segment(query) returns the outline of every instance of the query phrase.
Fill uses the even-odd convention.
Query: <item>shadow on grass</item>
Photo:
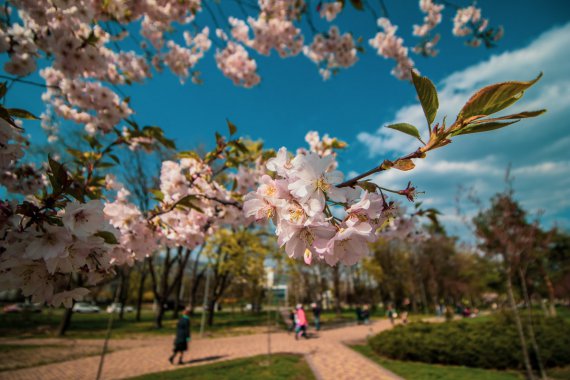
[[[200,358],[193,359],[186,361],[184,361],[180,364],[184,365],[188,365],[197,363],[201,363],[218,360],[227,356],[228,355],[214,355],[216,356],[211,356]]]

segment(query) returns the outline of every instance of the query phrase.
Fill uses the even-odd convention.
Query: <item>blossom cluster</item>
[[[421,37],[427,36],[437,25],[441,23],[442,19],[442,12],[445,6],[441,4],[436,4],[431,0],[420,0],[419,6],[422,12],[426,14],[424,18],[424,23],[421,25],[413,25],[413,35]]]
[[[0,52],[7,55],[4,66],[6,72],[17,77],[30,75],[43,67],[42,74],[48,87],[43,99],[49,106],[42,116],[44,129],[51,132],[52,141],[58,124],[57,117],[83,125],[91,133],[107,133],[133,112],[118,86],[143,82],[166,67],[183,82],[190,78],[195,83],[202,83],[196,65],[202,60],[212,44],[208,27],[200,28],[196,22],[198,16],[208,12],[216,26],[218,36],[226,46],[216,50],[215,57],[218,68],[237,86],[252,87],[260,82],[256,62],[246,49],[250,49],[262,55],[270,55],[274,50],[282,57],[296,56],[302,52],[317,65],[324,80],[341,68],[348,68],[356,63],[359,49],[350,34],[341,35],[336,26],[321,33],[312,22],[310,4],[302,0],[259,0],[246,6],[238,1],[244,17],[225,16],[222,3],[216,5],[228,28],[226,32],[218,32],[222,27],[211,8],[200,0],[146,0],[126,2],[122,0],[88,0],[66,1],[38,0],[15,0],[7,3],[0,16]],[[469,45],[491,44],[502,36],[502,29],[488,28],[488,20],[481,17],[480,9],[471,6],[459,9],[455,17],[453,33],[458,36],[470,35]],[[413,65],[401,38],[395,37],[396,27],[387,19],[379,19],[379,25],[384,29],[370,41],[381,56],[398,61],[393,74],[401,79],[409,79],[408,71]],[[413,51],[428,56],[435,56],[439,35],[429,37],[430,31],[440,23],[443,6],[431,0],[419,0],[420,9],[425,15],[423,25],[414,25],[414,34],[423,40]],[[322,18],[332,22],[344,8],[344,1],[320,1],[315,11]],[[308,45],[299,24],[305,16],[315,37]],[[139,27],[140,37],[133,31]],[[254,14],[247,13],[254,8]]]
[[[235,39],[252,48],[262,55],[269,55],[272,50],[276,50],[281,57],[295,56],[300,53],[303,46],[303,36],[300,29],[295,26],[293,22],[298,18],[304,5],[304,1],[292,0],[259,0],[260,13],[257,18],[248,17],[247,24],[242,20],[230,17],[228,21],[232,27],[232,35]],[[250,26],[253,32],[253,38],[250,38]]]
[[[0,173],[11,168],[14,163],[24,156],[24,148],[26,141],[20,130],[18,129],[18,125],[12,125],[2,118],[0,118]]]
[[[355,64],[358,59],[357,52],[352,35],[349,33],[341,34],[336,26],[332,26],[327,34],[319,34],[315,36],[311,45],[304,47],[303,51],[306,56],[319,66],[319,72],[325,80],[330,78],[331,72],[340,68],[347,68]]]
[[[182,84],[189,75],[189,72],[211,47],[211,40],[208,38],[209,34],[209,28],[205,27],[202,31],[194,36],[187,32],[184,33],[184,37],[186,44],[189,48],[180,46],[170,39],[167,44],[169,50],[164,56],[164,62],[174,74],[180,77]]]
[[[483,41],[488,44],[492,41],[497,41],[501,39],[503,35],[503,31],[502,26],[496,29],[488,28],[489,24],[489,20],[482,17],[481,9],[474,6],[467,7],[458,9],[453,21],[454,25],[452,31],[453,35],[461,37],[468,36],[472,36],[467,42],[468,45],[475,47],[479,47]]]
[[[79,78],[70,78],[62,71],[49,67],[42,70],[40,74],[45,80],[48,87],[43,96],[43,100],[51,105],[56,114],[66,119],[85,126],[85,130],[90,134],[110,132],[119,122],[133,113],[127,102],[121,99],[115,92],[98,82],[89,81]]]
[[[133,203],[129,201],[130,193],[112,174],[106,177],[106,189],[113,200],[105,201],[97,199],[81,203],[75,200],[47,210],[41,209],[38,201],[18,205],[14,202],[0,202],[0,273],[2,278],[0,289],[21,289],[25,297],[30,295],[34,302],[45,302],[54,306],[62,304],[69,305],[72,299],[80,299],[88,293],[87,287],[71,290],[74,286],[70,280],[75,276],[85,276],[85,287],[94,286],[105,277],[113,274],[115,266],[132,265],[165,247],[183,247],[193,249],[200,245],[221,226],[234,225],[247,225],[248,221],[235,200],[235,195],[222,184],[214,180],[211,167],[199,158],[183,158],[178,161],[163,161],[160,176],[160,201],[155,211],[146,215]],[[244,165],[235,177],[240,183],[236,189],[246,192],[258,184],[250,178],[260,170],[247,171]],[[34,220],[42,214],[43,221]]]
[[[325,19],[330,22],[334,20],[341,11],[343,7],[343,3],[340,1],[335,1],[333,2],[328,2],[320,5],[320,9],[318,9],[320,17]]]
[[[421,10],[425,15],[423,25],[413,25],[413,36],[423,37],[423,41],[413,49],[414,52],[426,56],[436,56],[438,52],[435,48],[435,45],[440,41],[440,35],[436,34],[433,38],[429,39],[428,37],[430,33],[435,27],[441,23],[442,19],[442,12],[445,6],[441,4],[436,4],[431,0],[420,0],[419,5]]]
[[[0,202],[0,233],[4,238],[0,242],[0,270],[1,278],[0,289],[21,289],[24,296],[30,296],[33,302],[46,302],[56,306],[63,303],[68,305],[72,298],[80,297],[86,293],[86,289],[70,291],[70,276],[80,272],[86,276],[88,286],[99,282],[105,276],[113,272],[112,261],[113,244],[108,244],[108,236],[118,237],[118,231],[106,220],[103,203],[99,200],[93,200],[86,203],[70,202],[62,209],[50,217],[53,223],[33,224],[29,218],[18,213],[15,203]],[[27,207],[34,208],[33,204],[27,204]]]
[[[309,151],[301,151],[294,157],[287,152],[286,148],[281,148],[276,157],[269,160],[266,165],[269,174],[262,175],[258,189],[245,196],[244,211],[246,216],[260,220],[272,220],[275,226],[279,245],[284,247],[288,255],[293,258],[303,258],[308,265],[314,260],[322,260],[332,266],[338,262],[352,266],[369,251],[368,244],[376,239],[376,230],[386,221],[392,210],[382,195],[349,187],[337,187],[343,180],[343,174],[336,169],[337,163],[333,155],[323,155]]]
[[[218,67],[226,77],[232,80],[235,85],[240,85],[247,88],[253,87],[259,83],[261,79],[257,72],[257,63],[249,55],[246,49],[239,43],[228,40],[225,48],[221,50],[217,48],[215,56],[216,62]],[[223,32],[219,30],[219,36],[226,36]]]
[[[396,62],[396,66],[392,71],[393,75],[400,79],[410,79],[410,70],[414,67],[414,62],[408,57],[408,48],[403,45],[403,39],[396,36],[397,26],[392,25],[389,19],[383,17],[378,19],[377,24],[384,30],[375,34],[375,37],[369,40],[369,44],[375,49],[376,49],[378,54],[388,59],[394,59]]]

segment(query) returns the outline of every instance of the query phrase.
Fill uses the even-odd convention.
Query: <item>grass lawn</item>
[[[93,344],[77,346],[72,344],[0,344],[0,372],[5,371],[31,367],[77,359],[83,357],[99,355],[101,351],[101,344]]]
[[[311,380],[315,378],[311,370],[303,358],[299,355],[285,354],[271,355],[271,362],[269,363],[266,356],[258,356],[250,358],[234,360],[218,363],[150,374],[134,378],[131,380],[181,380],[185,379],[200,380],[240,380],[244,379],[259,380]]]
[[[25,314],[0,314],[0,336],[5,337],[38,338],[54,336],[63,314],[63,309],[44,309],[43,313]],[[174,335],[177,320],[171,319],[171,313],[167,313],[163,321],[163,329],[156,329],[154,325],[153,312],[149,310],[143,310],[140,323],[135,320],[135,313],[126,313],[123,321],[119,320],[117,315],[114,316],[112,333],[114,338],[127,338],[136,335]],[[216,313],[213,326],[207,327],[205,331],[208,336],[218,337],[256,332],[256,326],[266,326],[267,320],[267,313],[258,314],[223,311]],[[70,338],[104,338],[109,316],[106,312],[94,314],[73,314],[70,327],[66,335]],[[192,334],[199,334],[201,315],[197,314],[192,320]]]
[[[514,372],[498,371],[464,367],[436,365],[414,362],[409,362],[387,359],[379,356],[367,345],[356,345],[350,347],[365,356],[382,366],[407,380],[454,380],[458,379],[465,380],[522,380],[525,378],[520,374]]]
[[[14,314],[0,314],[0,337],[37,338],[54,337],[63,314],[63,309],[53,309],[45,308],[42,313]],[[225,310],[215,314],[214,325],[210,327],[206,326],[205,332],[208,337],[218,337],[265,332],[267,324],[267,312],[256,313]],[[136,321],[134,312],[124,314],[124,320],[120,321],[118,315],[114,315],[112,334],[113,338],[126,338],[144,335],[173,335],[177,321],[171,318],[171,312],[166,312],[163,322],[163,329],[154,328],[154,315],[151,309],[142,310],[140,323]],[[109,314],[104,312],[93,314],[73,314],[71,324],[66,336],[70,338],[87,339],[104,338],[108,322]],[[343,310],[339,317],[332,311],[322,312],[321,323],[324,328],[347,322],[356,322],[355,310]],[[192,334],[199,335],[201,319],[201,313],[197,313],[192,319]],[[281,328],[286,327],[280,313],[276,311],[271,311],[271,321]],[[309,321],[313,326],[312,312],[307,308],[307,314]]]

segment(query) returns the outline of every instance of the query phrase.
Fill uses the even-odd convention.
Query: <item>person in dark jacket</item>
[[[191,338],[190,309],[185,309],[182,314],[182,316],[179,320],[177,326],[176,336],[174,342],[173,354],[169,358],[170,363],[173,364],[175,358],[178,353],[180,354],[178,364],[183,364],[183,356],[184,352],[188,350],[188,343]]]
[[[315,328],[318,332],[320,329],[320,318],[322,309],[318,303],[312,303],[311,306],[314,318]]]

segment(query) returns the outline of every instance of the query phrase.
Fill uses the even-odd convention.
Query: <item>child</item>
[[[308,337],[306,332],[307,326],[307,321],[305,313],[301,304],[298,304],[297,307],[296,315],[297,319],[297,325],[295,338],[298,339],[300,335],[307,339]]]

